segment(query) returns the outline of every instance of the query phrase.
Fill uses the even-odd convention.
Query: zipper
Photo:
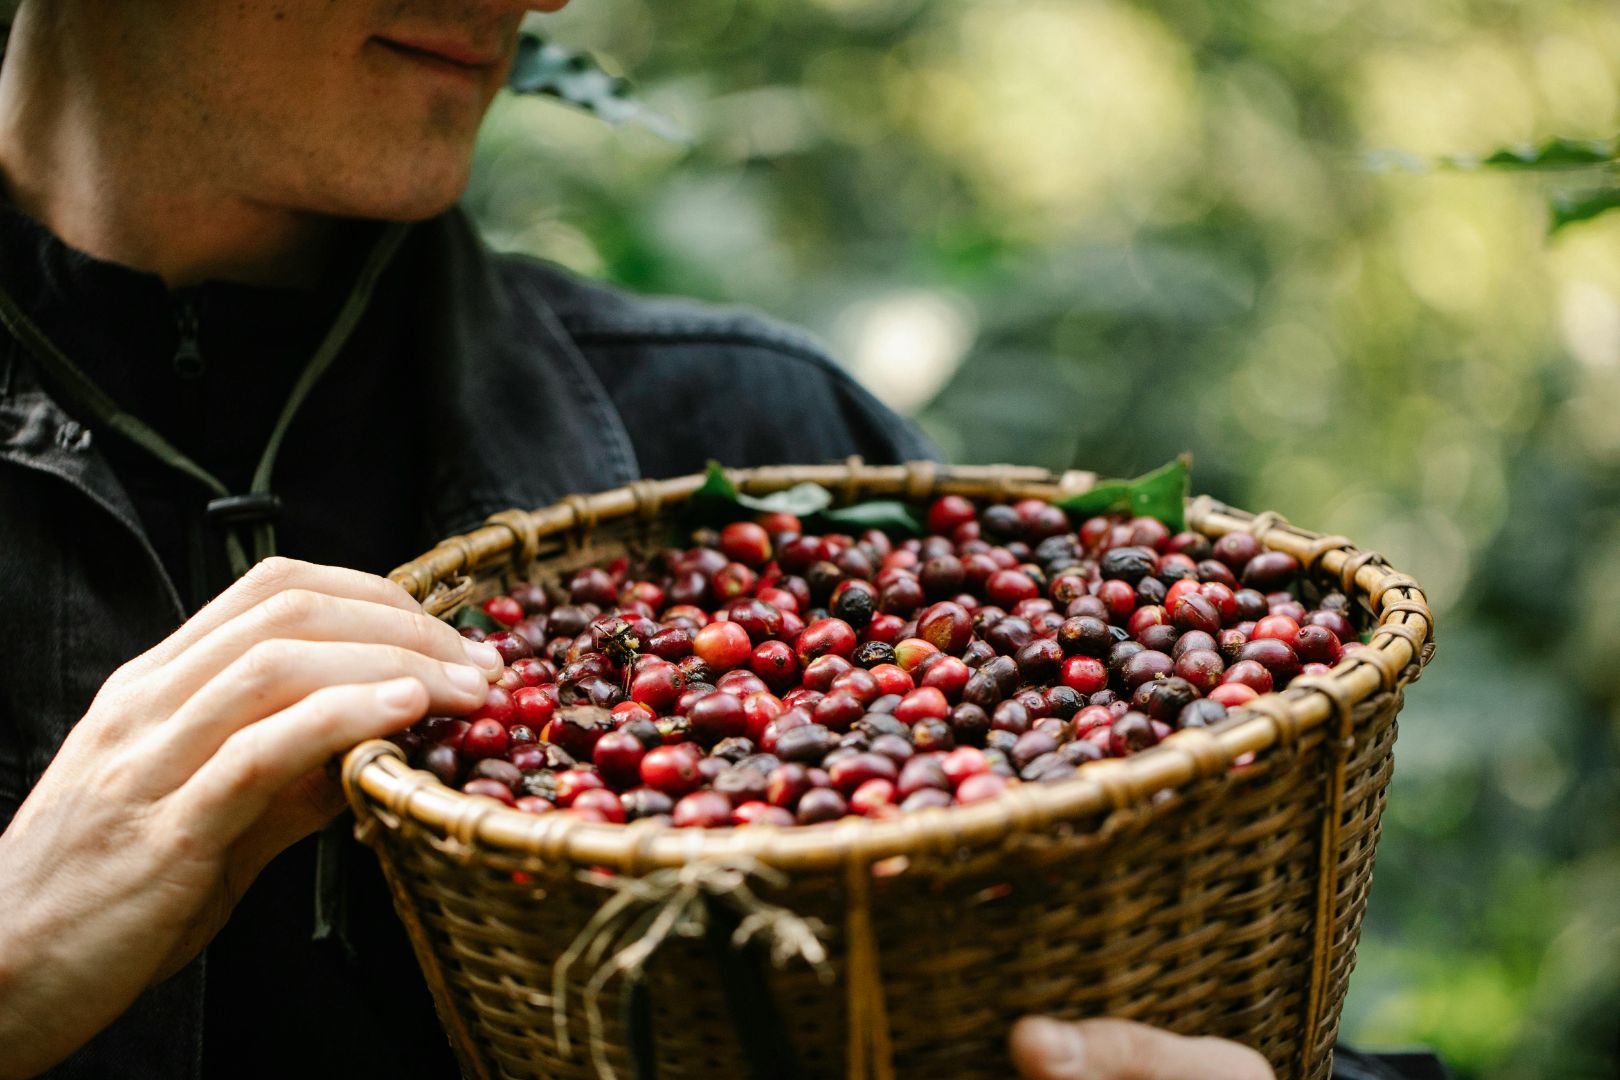
[[[179,383],[174,392],[184,425],[203,424],[207,415],[202,383],[207,365],[200,349],[200,319],[195,303],[188,295],[175,299],[174,315],[178,342],[170,364]],[[188,611],[199,607],[208,593],[210,533],[206,516],[200,508],[185,506],[179,510],[185,520],[186,565],[187,569],[186,600]]]
[[[196,380],[203,375],[206,365],[199,345],[199,318],[194,304],[188,298],[178,302],[175,317],[178,334],[178,344],[171,362],[175,374],[182,379],[189,381]]]

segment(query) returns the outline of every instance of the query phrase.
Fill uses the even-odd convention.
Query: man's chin
[[[464,165],[459,168],[443,170],[442,174],[434,176],[429,168],[418,171],[391,184],[378,183],[375,177],[368,183],[360,183],[324,211],[334,216],[402,222],[423,221],[437,216],[452,208],[465,191],[471,171]]]

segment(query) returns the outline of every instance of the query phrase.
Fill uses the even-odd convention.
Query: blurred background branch
[[[1195,488],[1378,548],[1425,583],[1440,615],[1441,654],[1404,713],[1396,779],[1344,1033],[1369,1044],[1433,1043],[1469,1078],[1616,1076],[1620,1047],[1620,297],[1620,214],[1611,214],[1604,161],[1575,170],[1371,170],[1368,152],[1394,147],[1421,160],[1486,159],[1500,147],[1611,142],[1620,128],[1620,6],[1600,0],[833,0],[583,0],[538,26],[637,82],[637,99],[693,135],[687,146],[522,97],[500,101],[486,128],[470,204],[491,239],[636,288],[746,302],[817,329],[867,385],[921,422],[958,461],[1017,461],[1130,476],[1191,449]],[[1549,199],[1567,220],[1582,222],[1548,239]]]

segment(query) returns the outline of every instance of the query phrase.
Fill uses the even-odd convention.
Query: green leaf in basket
[[[718,461],[712,459],[707,462],[705,481],[693,494],[693,499],[714,497],[735,501],[739,494],[738,489],[726,474],[724,468]]]
[[[736,496],[737,502],[742,506],[761,512],[790,514],[801,518],[810,517],[822,511],[831,504],[833,497],[825,488],[817,484],[807,482],[760,497],[756,497],[740,494]]]
[[[1175,533],[1185,528],[1185,501],[1189,492],[1190,455],[1183,454],[1174,461],[1132,480],[1117,480],[1103,482],[1084,492],[1056,501],[1055,505],[1077,517],[1089,517],[1101,514],[1122,513],[1157,518]]]
[[[679,543],[698,527],[716,527],[760,513],[787,513],[805,520],[809,527],[845,530],[875,528],[906,536],[921,535],[922,522],[909,506],[896,501],[876,500],[840,507],[832,507],[833,495],[821,485],[808,482],[762,496],[750,496],[739,491],[719,462],[710,460],[704,481],[690,498],[681,517]]]
[[[452,618],[452,623],[458,630],[470,626],[475,627],[487,633],[492,633],[505,629],[480,607],[476,605],[467,605],[458,610]]]
[[[905,503],[893,500],[872,500],[843,507],[829,508],[819,513],[815,520],[837,526],[846,531],[876,529],[889,533],[907,536],[920,536],[924,530],[922,521],[914,509]]]

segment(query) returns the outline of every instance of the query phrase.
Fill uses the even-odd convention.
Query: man
[[[0,968],[0,1075],[123,1076],[451,1075],[454,1068],[368,859],[316,865],[315,834],[341,807],[322,765],[333,753],[433,712],[471,708],[499,663],[492,649],[465,642],[376,574],[495,510],[697,468],[708,455],[739,465],[845,456],[901,461],[928,448],[795,333],[744,314],[629,298],[535,262],[490,256],[456,210],[480,119],[504,77],[527,4],[505,0],[124,0],[23,0],[0,73],[0,524],[0,605],[6,612],[0,710]],[[1271,1073],[1252,1050],[1106,1020],[1073,1026],[1032,1019],[1014,1033],[1013,1055],[1027,1077],[1265,1077]]]

